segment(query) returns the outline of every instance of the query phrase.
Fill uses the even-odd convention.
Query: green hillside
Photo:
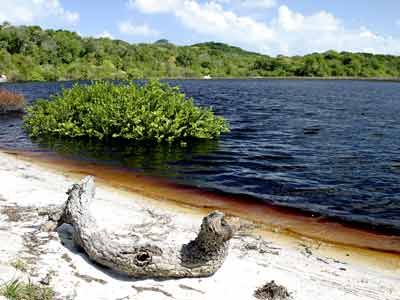
[[[329,51],[324,53],[314,53],[309,55],[288,57],[284,56],[272,57],[242,50],[242,49],[224,44],[211,42],[185,46],[177,46],[165,40],[160,40],[152,44],[130,44],[124,41],[105,38],[83,38],[76,33],[63,30],[44,30],[37,26],[13,26],[4,22],[0,27],[0,73],[5,73],[12,81],[43,80],[113,79],[130,79],[156,77],[163,78],[201,77],[208,74],[214,77],[247,77],[270,76],[364,77],[400,77],[400,57],[389,55],[374,55],[366,53],[354,53]]]

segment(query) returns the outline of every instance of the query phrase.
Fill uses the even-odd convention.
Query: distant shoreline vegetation
[[[124,41],[105,38],[84,38],[73,32],[62,30],[44,30],[37,26],[14,26],[4,22],[0,27],[0,74],[6,74],[10,81],[49,81],[72,80],[99,80],[103,79],[122,80],[153,78],[202,78],[209,75],[214,78],[300,78],[361,79],[365,78],[395,80],[400,78],[400,57],[392,55],[375,55],[367,53],[355,53],[330,51],[302,56],[281,56],[273,57],[243,50],[239,48],[220,43],[211,42],[185,46],[177,46],[163,39],[151,44],[130,44]]]

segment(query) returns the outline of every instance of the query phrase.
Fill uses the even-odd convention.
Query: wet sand
[[[390,235],[345,224],[289,209],[266,204],[249,199],[219,194],[190,187],[181,186],[162,179],[147,176],[124,169],[69,159],[53,154],[7,151],[2,151],[20,159],[34,163],[77,179],[85,175],[92,175],[96,177],[99,184],[116,189],[120,193],[131,193],[143,195],[153,200],[153,205],[171,207],[181,210],[185,210],[193,214],[203,214],[214,209],[219,209],[231,215],[240,217],[255,222],[259,234],[280,240],[284,240],[290,244],[301,242],[317,251],[328,253],[334,252],[339,258],[356,260],[394,270],[400,269],[400,236]]]
[[[74,245],[72,229],[65,225],[54,233],[41,230],[48,217],[39,212],[47,209],[51,206],[65,204],[66,197],[65,192],[85,175],[97,175],[96,198],[90,210],[99,227],[122,238],[130,236],[133,225],[146,230],[139,234],[154,236],[162,235],[162,245],[170,243],[183,245],[196,236],[203,216],[216,205],[226,211],[240,215],[252,212],[255,206],[251,206],[244,212],[237,210],[247,208],[237,199],[221,199],[212,197],[207,193],[199,193],[190,189],[180,189],[147,177],[128,175],[120,170],[57,158],[42,157],[35,155],[5,154],[0,151],[0,278],[4,283],[16,278],[35,283],[47,282],[57,295],[57,299],[95,300],[126,299],[177,299],[181,300],[226,299],[254,299],[254,290],[272,280],[286,287],[294,300],[323,300],[330,299],[355,300],[400,299],[400,266],[398,253],[348,246],[326,242],[284,229],[287,224],[295,225],[307,221],[307,216],[293,218],[295,222],[282,212],[273,216],[274,210],[262,211],[250,215],[268,220],[273,219],[275,223],[263,223],[237,218],[238,231],[231,240],[227,258],[218,273],[206,278],[187,278],[176,280],[134,279],[94,264]],[[27,269],[21,272],[16,266],[15,261],[23,261]],[[155,195],[148,198],[142,194]],[[153,224],[163,224],[159,228]]]

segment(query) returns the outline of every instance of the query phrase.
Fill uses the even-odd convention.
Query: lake
[[[168,80],[169,84],[178,86],[199,105],[212,106],[216,113],[229,120],[232,132],[222,136],[219,141],[192,144],[185,148],[178,147],[130,144],[117,144],[105,146],[95,142],[52,139],[31,141],[21,127],[22,122],[18,117],[0,116],[0,148],[14,150],[56,153],[76,159],[112,165],[194,187],[252,198],[259,201],[297,209],[343,220],[363,224],[400,234],[400,83],[392,82],[322,80]],[[46,98],[63,88],[72,86],[73,82],[3,84],[0,86],[22,93],[30,103],[39,98]]]

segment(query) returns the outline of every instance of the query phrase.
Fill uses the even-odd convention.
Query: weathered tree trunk
[[[74,241],[86,252],[90,259],[102,265],[136,278],[145,278],[149,277],[166,278],[197,277],[209,276],[215,273],[223,263],[228,251],[228,242],[233,235],[234,227],[226,223],[223,213],[215,211],[211,213],[203,219],[200,231],[196,239],[184,245],[168,246],[148,240],[139,241],[135,240],[130,243],[124,243],[116,239],[115,235],[103,230],[99,230],[95,219],[90,213],[90,204],[95,195],[95,185],[93,177],[85,177],[80,184],[74,184],[68,192],[69,197],[61,214],[53,214],[50,218],[54,221],[58,221],[58,225],[65,223],[72,225],[74,229]]]

